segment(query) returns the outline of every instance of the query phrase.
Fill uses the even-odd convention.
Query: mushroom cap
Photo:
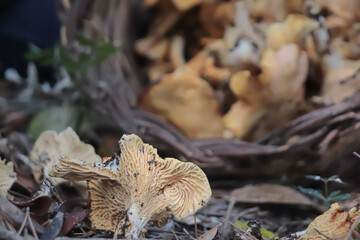
[[[308,70],[308,63],[306,53],[300,50],[296,44],[289,44],[284,46],[283,46],[278,50],[274,50],[270,48],[266,49],[259,64],[262,72],[259,76],[252,76],[248,70],[236,72],[232,77],[230,83],[230,88],[231,90],[237,98],[246,99],[247,102],[252,105],[267,105],[275,103],[276,104],[288,101],[297,101],[303,97],[303,92],[304,84]]]
[[[11,161],[6,164],[6,160],[4,158],[4,160],[0,158],[0,196],[6,197],[5,196],[7,195],[7,191],[11,188],[12,184],[16,181],[16,173],[15,173],[13,168],[13,164]]]
[[[77,134],[75,133],[71,127],[67,128],[58,134],[56,131],[50,130],[46,131],[41,134],[36,141],[30,155],[31,160],[39,166],[35,174],[35,178],[37,182],[41,182],[42,178],[42,174],[46,177],[48,177],[54,163],[58,161],[59,157],[64,156],[81,159],[87,162],[96,163],[94,162],[101,163],[101,158],[96,154],[94,149],[92,146],[81,141]],[[58,179],[51,179],[55,183],[59,183],[64,180]]]
[[[228,112],[224,115],[223,120],[225,128],[229,131],[229,136],[231,137],[235,136],[241,138],[245,137],[252,129],[256,125],[263,115],[265,115],[267,109],[256,106],[250,105],[244,101],[238,100],[233,104]]]
[[[360,213],[359,208],[355,207],[348,212],[343,209],[343,207],[339,206],[338,203],[334,203],[329,210],[324,213],[313,220],[309,225],[305,234],[299,239],[306,240],[316,240],[337,239],[344,239],[347,235],[353,223],[357,217]]]
[[[259,77],[261,82],[266,83],[266,92],[262,93],[264,101],[276,103],[279,103],[287,101],[297,101],[303,98],[304,83],[308,72],[308,61],[306,55],[306,53],[300,50],[296,44],[289,44],[282,47],[277,51],[270,49],[266,49],[260,62],[260,65],[262,72]]]
[[[283,46],[291,43],[295,43],[301,45],[307,35],[312,31],[318,27],[318,23],[315,20],[311,19],[304,15],[298,14],[289,14],[284,22],[274,23],[267,29],[267,46],[275,50],[279,49]]]
[[[261,74],[257,76],[253,76],[250,71],[240,71],[232,75],[230,83],[230,89],[238,99],[224,116],[223,121],[226,132],[230,137],[234,136],[244,138],[250,131],[252,136],[261,136],[270,129],[274,129],[281,125],[284,119],[290,119],[294,112],[293,104],[303,101],[304,95],[304,84],[308,70],[308,61],[305,52],[300,50],[297,45],[293,44],[283,45],[279,50],[274,50],[270,48],[265,50],[259,64],[261,70]],[[256,129],[254,128],[261,119],[261,125]],[[275,108],[278,114],[272,114]]]
[[[237,98],[246,99],[247,102],[252,105],[264,104],[264,100],[265,96],[267,93],[264,91],[265,83],[260,81],[262,80],[257,77],[251,76],[251,75],[250,71],[246,70],[242,71],[240,71],[232,75],[229,85],[230,89]]]
[[[184,11],[188,10],[193,7],[201,3],[203,1],[201,0],[172,0],[173,4],[177,7],[176,8],[182,11]]]
[[[91,208],[90,219],[94,228],[114,231],[121,229],[127,237],[137,237],[145,225],[150,220],[155,220],[161,225],[166,223],[163,212],[171,211],[175,217],[181,219],[193,214],[207,202],[211,195],[211,190],[205,173],[194,163],[184,162],[171,158],[162,159],[157,155],[157,150],[150,145],[145,143],[137,136],[133,135],[123,135],[119,142],[121,154],[110,159],[104,163],[89,163],[76,159],[63,157],[54,166],[50,175],[64,178],[70,180],[90,180],[88,184],[90,190]]]
[[[169,74],[165,74],[160,82],[152,86],[142,97],[140,101],[140,106],[149,111],[159,115],[170,121],[185,133],[189,137],[194,138],[217,137],[222,136],[223,127],[218,103],[211,87],[207,82],[202,79],[187,66],[178,69],[173,73]]]
[[[334,53],[326,57],[326,62],[325,69],[326,67],[324,83],[321,90],[321,94],[322,96],[331,100],[336,103],[338,103],[342,101],[346,98],[354,94],[360,87],[360,81],[342,81],[345,79],[350,77],[354,75],[358,69],[360,65],[360,60],[352,60],[341,58],[339,54]]]

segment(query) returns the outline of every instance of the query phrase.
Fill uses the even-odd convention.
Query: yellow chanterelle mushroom
[[[360,213],[359,207],[354,207],[348,212],[343,209],[343,207],[339,206],[337,203],[332,204],[330,209],[321,215],[314,219],[314,221],[310,223],[307,229],[305,234],[299,239],[304,240],[315,240],[338,239],[344,239],[347,235],[352,225]]]

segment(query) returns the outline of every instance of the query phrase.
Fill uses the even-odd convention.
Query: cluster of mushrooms
[[[31,159],[40,166],[44,166],[42,171],[43,175],[55,183],[70,181],[83,186],[85,179],[89,190],[90,211],[89,216],[94,228],[102,230],[107,230],[115,232],[115,237],[119,234],[129,238],[135,238],[139,237],[148,221],[153,221],[156,226],[162,226],[167,223],[171,212],[176,218],[181,219],[192,215],[208,201],[211,195],[211,191],[208,180],[204,172],[194,163],[180,161],[173,158],[160,158],[153,146],[146,144],[136,135],[123,135],[119,142],[121,154],[102,159],[96,154],[92,146],[81,142],[79,138],[71,128],[68,128],[58,134],[53,131],[46,131],[37,139],[31,154]]]
[[[142,237],[147,223],[151,220],[157,227],[164,226],[172,215],[176,218],[181,219],[194,214],[211,198],[211,191],[207,177],[201,169],[193,163],[180,161],[172,158],[163,159],[159,157],[155,148],[145,143],[136,135],[123,135],[119,142],[121,153],[112,157],[102,158],[96,154],[92,146],[81,141],[77,135],[70,127],[59,133],[51,130],[43,132],[35,143],[30,156],[34,169],[38,169],[38,175],[34,174],[37,181],[47,177],[54,185],[70,181],[74,187],[86,187],[89,191],[89,218],[94,229],[113,231],[115,236],[121,235],[128,238],[135,238]],[[360,233],[356,228],[360,221],[360,207],[356,206],[347,212],[335,202],[330,209],[315,219],[308,227],[305,233],[298,239],[309,240],[326,240],[329,236],[333,239],[345,239],[350,233]],[[7,192],[16,180],[16,174],[13,169],[13,164],[0,159],[0,196],[6,197]]]
[[[259,138],[267,132],[316,107],[337,103],[350,96],[360,87],[360,77],[347,79],[357,73],[360,65],[360,2],[356,0],[333,1],[329,0],[232,0],[228,1],[216,0],[145,0],[144,6],[156,13],[147,35],[135,43],[135,52],[148,59],[148,77],[151,83],[139,97],[139,106],[167,120],[190,138],[221,137],[251,140]]]

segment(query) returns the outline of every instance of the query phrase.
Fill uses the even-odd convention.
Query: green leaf
[[[98,54],[99,57],[104,57],[106,58],[111,55],[115,53],[120,49],[114,45],[110,43],[105,43],[99,46],[94,49],[94,52]]]
[[[77,63],[69,56],[67,54],[64,49],[61,49],[60,52],[60,60],[63,65],[67,71],[71,73],[75,73],[80,72],[81,68],[81,66]]]
[[[260,232],[263,238],[266,239],[279,239],[279,237],[272,232],[267,229],[263,227],[261,227]]]
[[[79,44],[85,46],[91,46],[91,47],[95,46],[95,42],[91,39],[84,36],[80,34],[77,34],[76,37],[75,37]]]
[[[324,201],[328,200],[318,191],[314,189],[310,188],[304,188],[300,186],[297,188],[303,193],[308,194],[312,196],[316,197],[323,200]]]
[[[325,181],[325,179],[320,176],[316,175],[305,175],[305,178],[310,179],[316,181]]]
[[[337,196],[337,195],[341,194],[341,190],[338,190],[331,192],[328,198],[332,198]]]
[[[99,46],[103,44],[109,42],[103,37],[101,36],[97,38],[96,41],[96,46]]]
[[[266,239],[279,239],[279,237],[274,234],[274,233],[263,227],[261,227],[260,230],[260,232],[263,238]],[[247,227],[248,227],[247,225],[248,221],[241,220],[237,220],[235,223],[235,227],[236,226],[244,231],[246,231]]]
[[[327,200],[324,200],[323,204],[326,208],[330,208],[330,200],[326,199]]]
[[[328,199],[332,201],[340,201],[348,199],[350,196],[350,194],[348,193],[344,194],[343,194],[332,197],[328,196],[330,197]]]
[[[32,61],[39,64],[43,66],[52,66],[54,63],[54,53],[52,48],[41,49],[33,44],[30,44],[29,47],[30,51],[26,53],[24,57],[29,61]]]
[[[78,61],[80,64],[84,64],[86,65],[89,61],[90,63],[91,57],[91,55],[86,53],[80,53],[78,60]]]
[[[241,220],[237,220],[235,223],[236,226],[241,229],[245,231],[247,228],[247,223],[248,221]]]
[[[27,46],[29,47],[29,51],[34,53],[39,52],[43,51],[42,50],[41,48],[32,43],[31,43]]]
[[[336,182],[341,184],[345,184],[339,177],[338,175],[334,175],[328,178],[329,183],[330,182]]]
[[[30,135],[35,139],[44,131],[49,129],[53,130],[60,131],[64,129],[68,126],[75,128],[76,123],[80,113],[79,108],[75,106],[52,106],[43,110],[38,113],[31,119],[28,130],[29,135]]]

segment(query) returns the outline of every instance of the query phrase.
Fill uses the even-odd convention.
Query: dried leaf
[[[30,207],[31,215],[34,219],[40,223],[45,221],[48,220],[48,213],[51,206],[54,202],[52,198],[51,188],[52,186],[44,183],[47,181],[43,181],[41,185],[39,190],[34,194],[30,200],[17,200],[17,199],[12,201],[16,206],[24,208],[26,207]]]
[[[78,223],[82,221],[86,218],[87,215],[86,210],[80,207],[76,207],[69,212],[65,212],[64,217],[64,219],[61,230],[60,230],[58,235],[61,236],[65,235],[69,232],[70,232],[73,227]]]
[[[202,235],[197,238],[197,240],[213,240],[215,237],[217,233],[218,229],[218,228],[216,225],[215,227],[209,230]]]
[[[44,232],[40,240],[54,240],[60,231],[63,224],[64,217],[64,213],[62,212],[58,212],[52,220],[50,224],[44,229]]]
[[[291,188],[285,186],[273,184],[261,184],[257,185],[248,185],[244,187],[234,190],[231,195],[235,197],[237,202],[254,203],[268,203],[285,204],[308,205],[312,205],[311,200],[304,195],[296,191]]]
[[[11,220],[11,221],[16,224],[14,225],[19,227],[21,226],[23,222],[25,217],[25,213],[18,208],[13,204],[6,199],[1,196],[0,197],[0,208],[1,212],[5,214],[7,218]],[[33,221],[34,229],[35,227],[36,232],[41,233],[44,231],[43,227],[39,224],[37,222]],[[30,226],[28,220],[26,223],[26,227],[29,228]]]

